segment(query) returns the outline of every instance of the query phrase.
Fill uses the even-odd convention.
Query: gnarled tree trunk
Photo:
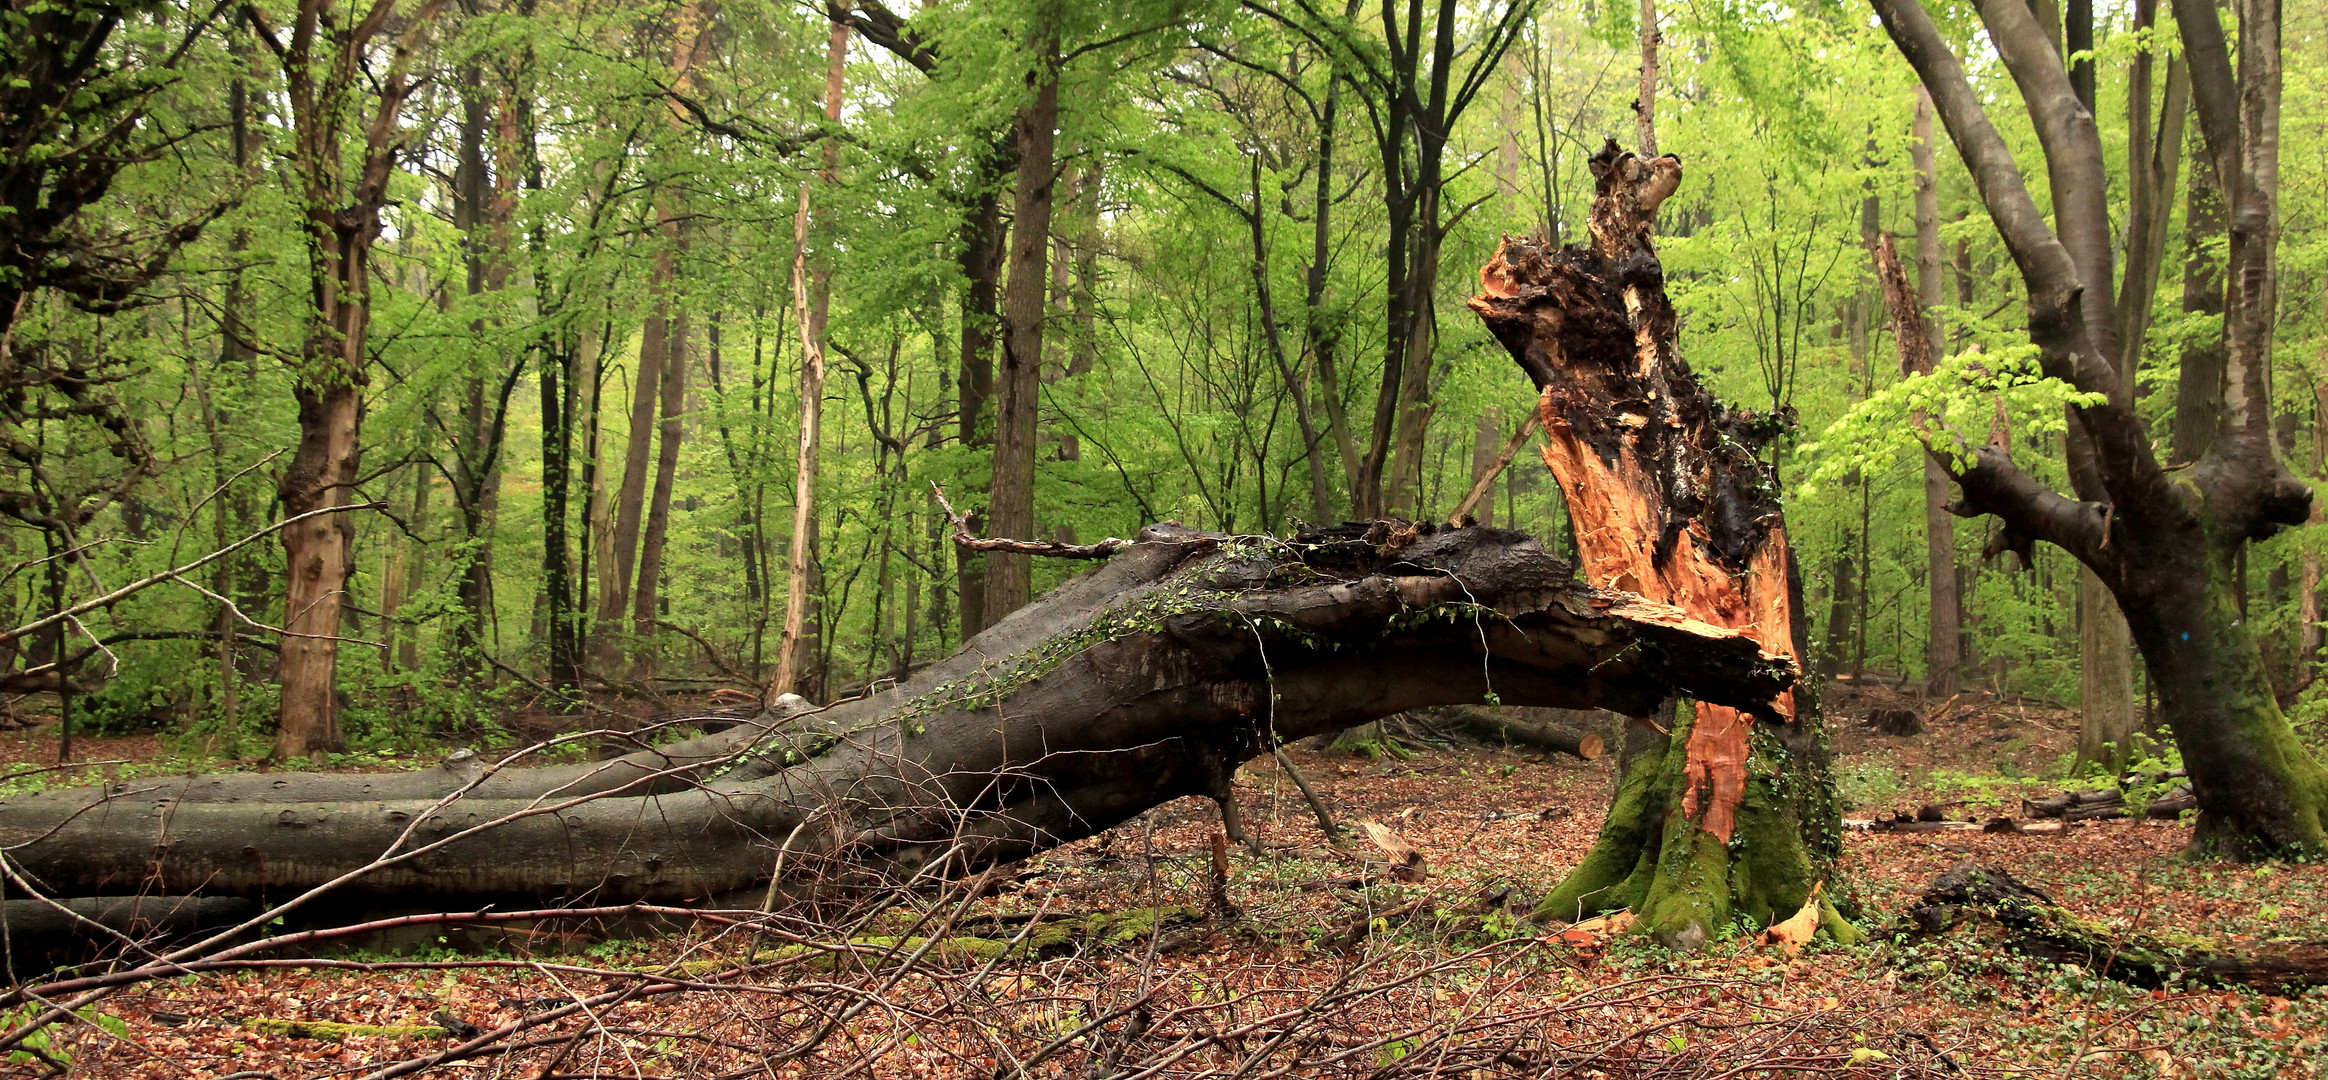
[[[1674,350],[1675,322],[1652,241],[1654,212],[1682,180],[1678,158],[1642,159],[1610,142],[1590,163],[1599,184],[1590,218],[1591,244],[1554,250],[1532,239],[1507,239],[1481,274],[1482,294],[1470,302],[1541,390],[1539,409],[1548,440],[1542,455],[1563,488],[1585,580],[1679,606],[1699,620],[1744,631],[1789,665],[1798,652],[1797,583],[1772,480],[1753,452],[1778,426],[1751,413],[1733,413],[1701,388]],[[1630,907],[1653,934],[1674,947],[1694,948],[1741,919],[1764,927],[1799,910],[1830,870],[1839,825],[1812,712],[1791,691],[1776,700],[1768,725],[1705,697],[1679,713],[1670,730],[1648,719],[1629,725],[1617,801],[1593,851],[1538,909],[1541,916],[1568,919]],[[1854,933],[1829,905],[1825,925],[1840,936]]]
[[[2245,545],[2309,518],[2313,493],[2276,457],[2268,369],[2274,322],[2280,10],[2275,0],[2242,0],[2237,74],[2216,6],[2203,0],[2174,0],[2193,104],[2210,158],[2194,168],[2194,191],[2210,169],[2230,197],[2222,366],[2183,361],[2175,449],[2188,466],[2169,470],[2134,407],[2132,387],[2113,365],[2115,325],[2096,313],[2111,301],[2101,150],[2091,114],[2077,100],[2068,74],[2024,4],[1983,0],[1980,15],[2035,120],[2056,199],[2050,226],[1941,30],[1919,3],[1874,0],[1886,30],[1926,87],[2027,287],[2028,326],[2042,372],[2101,399],[2074,412],[2085,456],[2071,460],[2077,500],[2060,494],[2013,464],[2008,447],[1995,442],[1950,465],[1964,514],[1997,514],[2005,527],[1998,546],[2026,554],[2040,539],[2069,551],[2106,584],[2123,610],[2190,776],[2200,813],[2194,848],[2245,858],[2328,852],[2328,774],[2301,744],[2277,703],[2259,645],[2240,609],[2237,572]]]
[[[133,781],[0,799],[0,835],[17,867],[61,897],[156,892],[283,898],[345,877],[331,910],[450,906],[521,897],[548,902],[760,900],[774,872],[786,889],[821,889],[1008,861],[1100,831],[1176,796],[1217,794],[1237,764],[1293,740],[1418,707],[1486,701],[1651,713],[1672,693],[1779,717],[1792,669],[1746,634],[1574,578],[1568,565],[1519,532],[1382,524],[1258,543],[1153,525],[1108,563],[1010,616],[903,684],[876,694],[605,762],[490,773],[470,759],[411,774],[237,774]]]

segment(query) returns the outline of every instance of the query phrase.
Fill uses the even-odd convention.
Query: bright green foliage
[[[802,181],[815,181],[807,259],[831,273],[830,360],[814,542],[815,662],[828,695],[899,673],[958,646],[956,560],[929,485],[977,513],[991,462],[959,422],[964,334],[997,330],[965,312],[964,226],[986,196],[1009,201],[1011,120],[1028,93],[1030,5],[939,0],[910,12],[912,62],[858,34],[838,131],[821,117],[826,26],[813,6],[750,1],[721,5],[461,6],[423,44],[428,83],[409,108],[378,265],[360,495],[390,509],[352,517],[357,564],[341,665],[351,739],[367,747],[412,746],[574,697],[551,666],[548,588],[589,644],[585,688],[753,689],[772,672],[785,589],[801,350],[792,289],[792,217]],[[1322,40],[1379,51],[1380,24],[1313,4],[1296,27],[1263,3],[1122,1],[1064,6],[1059,178],[1035,503],[1042,538],[1126,536],[1151,520],[1258,534],[1347,513],[1354,476],[1333,427],[1364,441],[1383,367],[1386,194],[1375,144],[1381,103],[1343,79]],[[1816,652],[1839,651],[1846,669],[1920,677],[1925,623],[1922,438],[1955,455],[2007,428],[2018,462],[2059,485],[2062,388],[2029,372],[2017,279],[1950,148],[1938,155],[1946,359],[1934,375],[1901,381],[1862,229],[1892,230],[1911,253],[1910,72],[1860,8],[1720,3],[1667,5],[1659,139],[1687,171],[1658,238],[1689,364],[1726,400],[1795,416],[1797,437],[1774,446]],[[161,78],[165,34],[149,19],[108,45],[151,84],[155,130],[184,133],[168,155],[131,166],[87,216],[95,233],[230,204],[133,308],[98,316],[43,292],[27,303],[14,351],[102,355],[117,374],[78,412],[50,385],[26,391],[48,411],[7,431],[62,492],[104,491],[131,471],[99,413],[125,415],[155,463],[83,529],[70,591],[88,597],[229,542],[274,521],[273,485],[297,430],[285,366],[311,305],[275,83],[239,19],[208,27]],[[1631,129],[1632,5],[1542,3],[1453,132],[1423,460],[1407,512],[1447,513],[1532,403],[1531,387],[1461,303],[1504,233],[1582,240],[1590,152]],[[268,647],[281,620],[281,549],[263,539],[183,585],[162,585],[81,620],[79,725],[164,731],[212,752],[247,749],[273,714]],[[2312,395],[2328,344],[2320,268],[2328,254],[2328,13],[2289,6],[2277,385],[2291,462],[2319,470]],[[660,262],[668,311],[687,316],[688,374],[657,611],[593,621],[626,450],[637,366]],[[1972,688],[2072,702],[2077,691],[2074,565],[2044,548],[2030,574],[1977,563],[1993,522],[1959,525]],[[2324,542],[2314,526],[2254,547],[2247,568],[2250,620],[2293,689],[2300,586]],[[2220,333],[2219,320],[2179,314],[2180,209],[2138,380],[2153,433],[2167,430],[2182,342]],[[2144,41],[2109,7],[2098,32],[2099,121],[2121,201],[2126,70]],[[1480,515],[1566,543],[1558,492],[1524,450]],[[2014,93],[1960,3],[1940,11],[1984,92]],[[453,213],[473,113],[489,220],[465,234]],[[21,623],[45,610],[38,572],[0,580],[0,612]],[[40,533],[13,523],[0,536],[11,565],[41,558]],[[2039,160],[2023,113],[1993,111],[2024,164]],[[468,611],[458,582],[478,562],[491,571],[482,609]],[[1840,634],[1832,580],[1842,563],[1858,583]],[[545,512],[563,499],[564,552],[545,551]],[[552,417],[570,418],[563,475],[551,469]],[[458,504],[461,472],[486,472],[485,497]],[[698,10],[714,12],[699,43],[674,40]],[[1038,589],[1079,568],[1038,564]],[[238,94],[248,143],[232,139]]]

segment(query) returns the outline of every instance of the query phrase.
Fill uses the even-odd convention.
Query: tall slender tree
[[[810,660],[807,633],[811,605],[810,586],[816,570],[816,493],[820,467],[821,421],[826,375],[826,337],[832,286],[830,262],[819,257],[812,272],[810,265],[812,183],[805,179],[801,182],[793,227],[792,289],[802,351],[799,391],[801,411],[795,473],[794,508],[787,560],[787,588],[777,673],[768,690],[769,701],[796,690]],[[843,20],[833,19],[829,32],[823,111],[828,125],[837,125],[842,114],[850,26]],[[838,182],[838,141],[828,137],[818,179],[828,190]]]
[[[358,479],[363,398],[372,363],[367,341],[373,290],[371,256],[404,134],[400,116],[417,83],[414,70],[420,44],[443,6],[443,0],[423,0],[400,13],[398,0],[378,0],[355,21],[327,0],[301,0],[288,27],[279,32],[252,10],[255,35],[280,62],[292,128],[286,180],[293,188],[307,254],[311,309],[298,351],[285,357],[292,363],[300,431],[298,445],[278,481],[278,498],[291,516],[349,504]],[[286,560],[278,729],[271,757],[277,761],[341,749],[336,662],[352,562],[353,522],[345,515],[320,515],[302,520],[281,531]],[[384,69],[374,74],[366,64],[393,23],[398,26]]]

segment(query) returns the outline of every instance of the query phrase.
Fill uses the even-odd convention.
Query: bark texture
[[[1055,138],[1060,115],[1058,9],[1045,6],[1037,16],[1038,53],[1029,102],[1021,111],[1016,124],[1017,170],[1005,305],[1006,324],[999,381],[989,512],[990,527],[996,535],[1023,538],[1035,536],[1034,487],[1039,436],[1040,380],[1048,298],[1047,259],[1056,181]],[[1031,594],[1031,562],[1025,554],[995,553],[984,558],[982,625],[992,626],[1027,603]]]
[[[1700,386],[1674,350],[1676,324],[1652,241],[1655,210],[1681,183],[1681,162],[1672,156],[1644,159],[1611,143],[1590,161],[1597,182],[1589,245],[1553,250],[1533,240],[1507,239],[1481,273],[1482,294],[1470,302],[1541,390],[1539,409],[1547,439],[1543,454],[1565,495],[1585,580],[1679,606],[1700,620],[1746,632],[1791,668],[1798,638],[1794,572],[1773,482],[1754,451],[1779,429],[1772,418],[1730,411]],[[1594,850],[1538,911],[1566,920],[1629,906],[1646,929],[1675,947],[1695,948],[1742,918],[1759,928],[1799,910],[1833,857],[1837,825],[1814,724],[1791,691],[1775,700],[1766,726],[1724,703],[1701,699],[1668,729],[1644,721],[1629,732],[1618,800]],[[1834,932],[1850,933],[1841,917],[1829,917]]]
[[[1575,580],[1568,565],[1519,532],[1381,523],[1263,543],[1152,525],[1112,560],[1006,619],[899,686],[822,709],[771,712],[727,732],[606,762],[494,772],[472,758],[409,774],[238,774],[135,781],[0,799],[0,835],[16,866],[58,896],[151,892],[279,898],[344,877],[338,914],[528,898],[546,902],[761,901],[774,873],[786,891],[826,889],[926,872],[960,872],[1094,834],[1175,796],[1210,794],[1223,770],[1291,741],[1410,709],[1485,701],[1650,714],[1672,693],[1777,717],[1792,668],[1742,631],[1710,625],[1676,609]]]
[[[1948,511],[1951,483],[1940,463],[1927,456],[1923,463],[1927,554],[1928,618],[1926,654],[1926,693],[1940,698],[1957,693],[1964,661],[1961,598],[1953,517]],[[1920,365],[1914,362],[1908,343],[1900,346],[1904,374],[1927,372],[1946,352],[1944,329],[1938,312],[1944,300],[1938,201],[1938,180],[1930,96],[1918,85],[1912,125],[1912,159],[1916,174],[1914,213],[1916,228],[1916,299],[1923,335]]]

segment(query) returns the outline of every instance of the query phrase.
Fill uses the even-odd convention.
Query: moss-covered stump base
[[[1806,769],[1807,753],[1787,746],[1780,733],[1764,726],[1750,735],[1746,779],[1727,839],[1707,830],[1689,816],[1683,795],[1690,782],[1687,746],[1694,715],[1682,708],[1670,733],[1641,722],[1629,723],[1621,782],[1608,819],[1588,856],[1534,909],[1537,920],[1568,922],[1624,910],[1636,916],[1632,929],[1678,951],[1693,951],[1733,930],[1755,934],[1799,912],[1823,880],[1828,894],[1819,898],[1821,934],[1846,945],[1864,938],[1832,900],[1841,884],[1830,880],[1837,840],[1829,823],[1836,821],[1822,769]]]
[[[2202,936],[2168,933],[2122,933],[2072,914],[2046,894],[2023,883],[2001,868],[1965,863],[1940,875],[1906,914],[1907,930],[1918,936],[1989,930],[1999,933],[2007,946],[2020,954],[2053,962],[2078,964],[2102,977],[2150,989],[2181,983],[2246,986],[2277,994],[2328,984],[2328,941],[2274,940],[2234,951]]]

